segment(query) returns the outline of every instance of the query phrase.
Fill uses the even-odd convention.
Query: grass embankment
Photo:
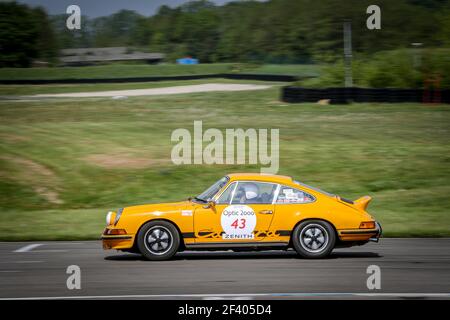
[[[203,120],[203,128],[280,128],[280,174],[292,175],[297,179],[348,198],[355,198],[367,194],[375,198],[368,209],[383,225],[386,236],[450,236],[450,131],[450,105],[429,106],[416,104],[359,104],[340,106],[321,106],[314,104],[285,104],[278,101],[278,87],[263,91],[196,94],[129,98],[125,100],[100,99],[35,101],[25,102],[0,101],[0,240],[73,239],[97,239],[102,230],[107,209],[143,203],[181,200],[199,193],[222,175],[230,172],[249,171],[260,172],[257,166],[205,165],[174,166],[170,160],[172,131],[177,128],[192,128],[194,120]]]
[[[30,68],[0,68],[0,79],[80,79],[115,78],[162,76],[196,75],[197,74],[213,74],[231,72],[234,64],[228,63],[218,63],[214,64],[183,65],[169,64],[161,64],[157,65],[143,64],[110,64],[93,66],[73,67]]]
[[[0,79],[48,79],[105,78],[123,78],[153,76],[165,76],[226,73],[264,74],[283,75],[292,75],[301,78],[318,76],[322,67],[315,65],[259,65],[223,63],[223,64],[180,65],[170,64],[155,65],[129,64],[115,64],[85,67],[36,68],[0,68]],[[29,85],[0,85],[0,96],[7,96],[73,92],[85,92],[115,90],[154,88],[183,85],[200,84],[213,82],[218,83],[236,83],[238,80],[220,79],[201,79],[199,80],[184,80],[149,82],[127,83],[109,83],[75,84]],[[250,83],[261,82],[252,80],[247,81],[239,80],[239,83]],[[278,82],[271,84],[282,85],[287,83]]]
[[[147,64],[117,64],[77,67],[28,68],[0,68],[0,79],[10,80],[53,79],[84,79],[117,78],[164,76],[199,75],[226,73],[241,73],[264,74],[291,75],[303,77],[306,76],[317,76],[321,70],[320,66],[314,65],[257,65],[241,63],[223,63],[188,65],[166,64],[151,65]]]
[[[5,98],[11,98],[7,96],[25,96],[38,94],[70,93],[75,92],[94,92],[99,91],[122,90],[145,89],[170,87],[175,86],[195,85],[213,83],[228,83],[251,84],[259,84],[277,86],[287,85],[287,82],[271,82],[265,81],[243,80],[224,79],[220,78],[216,78],[212,79],[186,80],[147,82],[115,83],[105,83],[83,84],[64,84],[58,85],[54,84],[50,85],[0,85],[0,97]]]

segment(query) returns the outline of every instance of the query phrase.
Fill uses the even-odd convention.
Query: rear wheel
[[[166,260],[174,256],[178,250],[180,243],[180,237],[178,232],[174,225],[166,221],[151,221],[144,225],[139,232],[137,238],[137,242],[139,251],[146,259],[155,261],[160,260]]]
[[[336,235],[333,227],[327,222],[319,220],[309,220],[299,224],[295,229],[292,236],[292,242],[297,253],[306,258],[323,258],[329,255],[334,248],[336,240]]]

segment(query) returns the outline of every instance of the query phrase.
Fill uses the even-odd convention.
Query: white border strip
[[[411,298],[421,298],[425,297],[430,298],[446,298],[450,299],[450,292],[448,293],[272,293],[222,294],[170,294],[126,295],[107,295],[85,296],[69,296],[37,297],[9,298],[0,298],[0,300],[61,300],[84,299],[134,299],[145,298],[149,299],[172,298],[172,299],[179,298],[189,299],[190,298],[222,298],[244,297],[248,298],[257,297],[271,297],[275,298],[286,297],[296,297],[300,298],[309,297],[361,297],[400,298],[404,297]]]

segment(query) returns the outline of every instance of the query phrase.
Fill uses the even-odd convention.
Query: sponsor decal
[[[235,239],[254,239],[254,234],[253,232],[256,226],[257,219],[254,211],[251,207],[244,205],[230,205],[225,208],[222,212],[221,217],[221,225],[224,232],[222,235],[222,239],[226,239],[230,240]]]
[[[192,216],[192,212],[193,214],[192,210],[182,210],[181,214],[183,215],[181,216]]]

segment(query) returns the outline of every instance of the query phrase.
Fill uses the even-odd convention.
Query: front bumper
[[[109,233],[112,228],[107,227],[104,231],[101,237],[103,248],[104,250],[113,249],[121,250],[124,249],[129,249],[133,247],[134,239],[134,235],[130,234],[111,235]]]

